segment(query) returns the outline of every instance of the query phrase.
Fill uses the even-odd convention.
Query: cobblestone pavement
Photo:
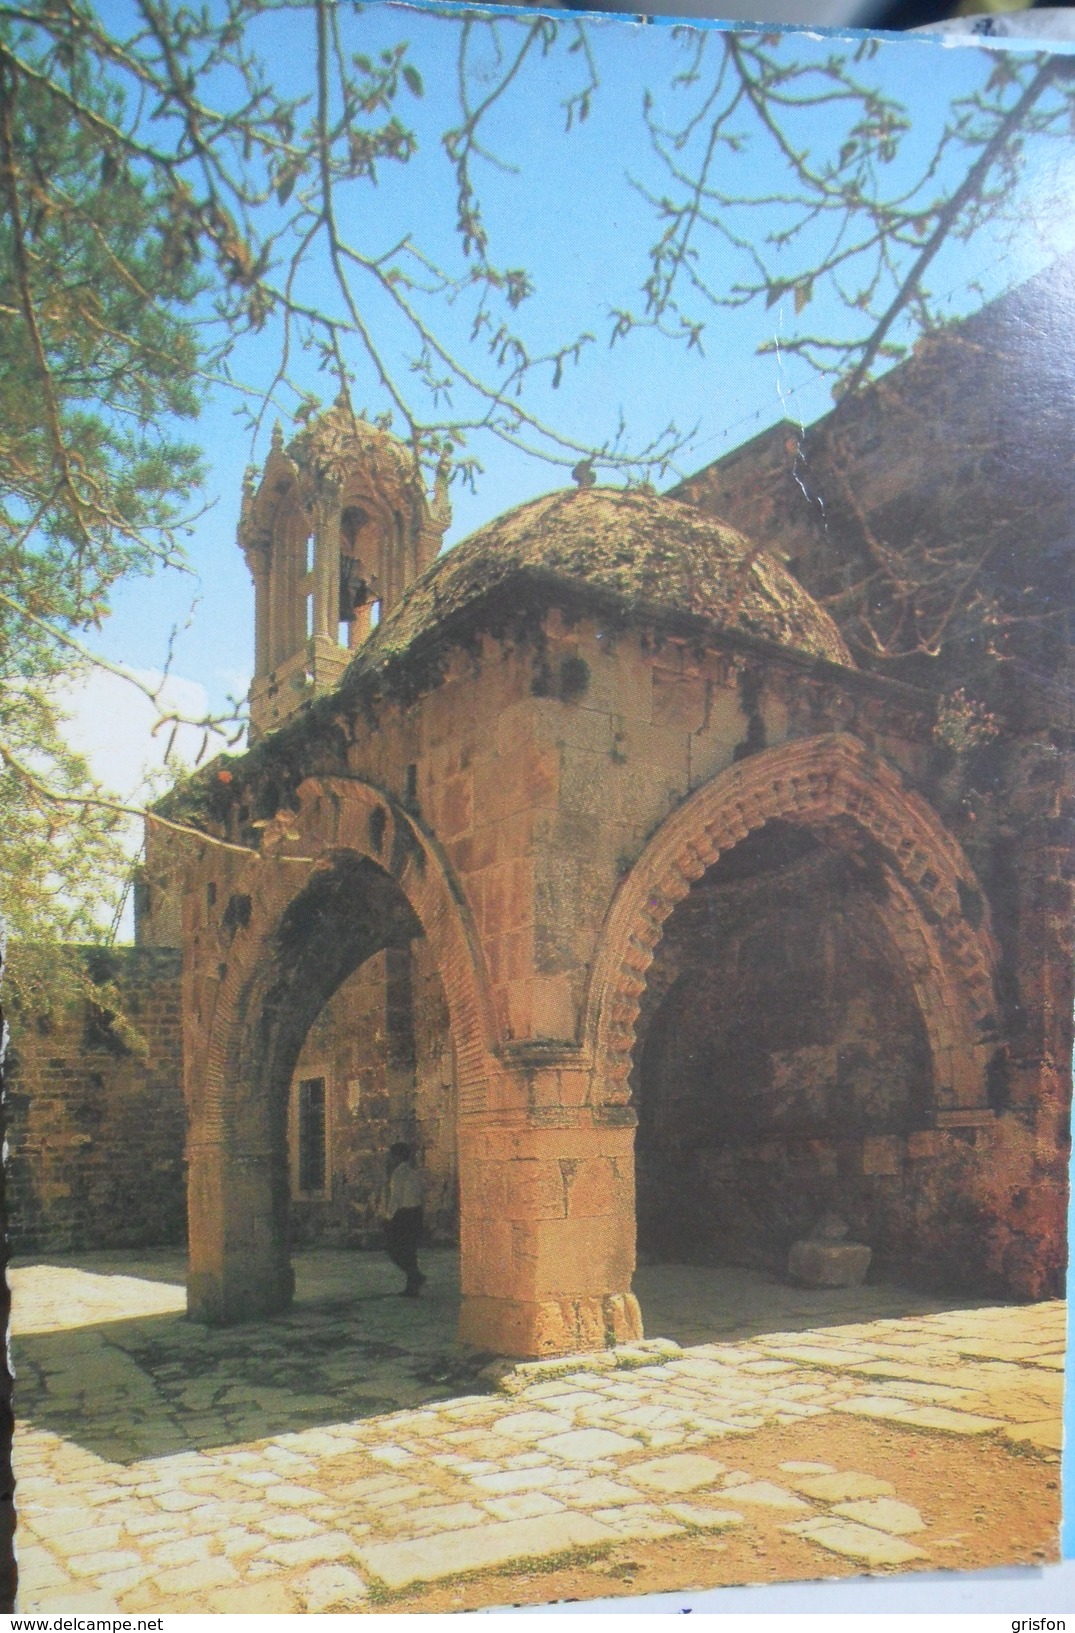
[[[663,1268],[640,1272],[637,1283],[650,1330],[673,1335],[596,1356],[510,1367],[454,1349],[455,1259],[430,1253],[428,1298],[398,1300],[395,1274],[377,1255],[324,1253],[298,1256],[299,1302],[287,1316],[256,1326],[211,1333],[185,1320],[177,1255],[100,1255],[13,1269],[21,1610],[308,1611],[369,1607],[417,1584],[614,1548],[625,1541],[733,1531],[773,1517],[816,1552],[818,1575],[835,1555],[867,1570],[958,1563],[930,1552],[930,1526],[892,1483],[853,1467],[781,1460],[763,1478],[734,1469],[737,1436],[836,1413],[938,1436],[988,1438],[1057,1460],[1064,1361],[1064,1305],[952,1309],[883,1287],[810,1295],[746,1273]]]

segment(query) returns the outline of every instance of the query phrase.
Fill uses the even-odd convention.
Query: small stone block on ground
[[[791,1281],[805,1287],[817,1288],[856,1287],[863,1282],[872,1257],[871,1249],[863,1244],[814,1240],[804,1240],[795,1243],[790,1250],[788,1264],[788,1276]]]

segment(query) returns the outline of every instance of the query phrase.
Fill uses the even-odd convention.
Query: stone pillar
[[[270,654],[269,607],[269,564],[266,550],[262,547],[250,550],[247,558],[253,579],[255,591],[255,654],[254,679],[261,679],[269,673],[271,666]]]
[[[339,608],[339,506],[334,496],[327,495],[318,501],[315,515],[313,586],[313,636],[327,638],[335,644],[338,638]]]
[[[267,1318],[288,1308],[295,1288],[287,1234],[288,1180],[285,1149],[242,1154],[227,1151],[223,1141],[189,1145],[188,1209],[190,1234],[187,1303],[189,1317],[217,1326]]]
[[[509,1356],[538,1357],[598,1349],[642,1337],[641,1314],[630,1287],[635,1263],[634,1116],[629,1108],[613,1108],[613,1122],[589,1108],[560,1108],[550,1115],[484,1119],[479,1127],[460,1128],[460,1220],[462,1279],[461,1338],[476,1347]]]

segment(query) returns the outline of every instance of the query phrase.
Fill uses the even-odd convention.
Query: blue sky
[[[667,182],[648,145],[640,113],[647,88],[670,115],[694,93],[669,88],[691,45],[666,27],[598,17],[587,25],[601,81],[588,120],[565,134],[561,103],[586,77],[581,57],[568,49],[575,23],[564,20],[558,44],[522,77],[489,124],[488,144],[509,168],[478,165],[483,211],[500,264],[527,267],[536,290],[517,318],[532,348],[546,350],[588,330],[596,338],[554,393],[546,372],[525,398],[534,411],[583,444],[599,444],[614,433],[622,412],[633,446],[644,444],[670,421],[692,435],[675,460],[679,474],[697,469],[784,415],[808,423],[832,405],[828,390],[801,361],[758,355],[759,346],[791,333],[797,320],[791,299],[708,315],[703,354],[640,330],[610,350],[610,307],[640,307],[639,291],[656,228],[654,210],[630,182],[662,190]],[[188,544],[192,576],[169,573],[119,586],[99,645],[110,658],[148,671],[162,663],[168,629],[193,617],[176,646],[175,672],[204,686],[214,707],[247,684],[252,652],[252,592],[234,536],[243,469],[265,455],[270,417],[255,444],[237,416],[234,395],[214,392],[192,434],[207,451],[206,511]],[[382,167],[378,188],[357,184],[345,199],[344,225],[364,247],[379,252],[409,231],[442,262],[459,267],[449,169],[439,135],[458,118],[453,69],[460,24],[430,11],[373,5],[352,22],[349,46],[369,53],[406,38],[427,85],[423,100],[402,97],[402,112],[419,134],[419,154],[408,166]],[[952,100],[982,82],[985,53],[890,38],[861,72],[912,110],[909,160],[930,150]],[[983,233],[969,246],[953,244],[935,264],[931,283],[957,316],[981,303],[969,286],[980,279],[992,294],[1037,270],[1048,259],[1052,226],[1041,232],[1030,218],[1014,245]],[[474,494],[455,484],[452,544],[501,510],[567,482],[567,473],[485,436],[469,446],[486,467]],[[282,90],[304,86],[311,66],[308,21],[286,12],[274,16],[258,42]],[[237,352],[234,372],[257,388],[273,377],[277,340],[271,328]],[[370,294],[366,314],[405,378],[413,345],[382,302]],[[466,352],[470,313],[465,300],[452,307],[430,302],[425,309],[440,333],[478,366],[481,354]],[[756,135],[741,154],[728,156],[729,186],[746,186],[774,152]],[[828,37],[787,32],[780,48],[791,62],[820,64],[836,47]],[[712,280],[732,282],[743,270],[712,236],[700,242]],[[837,333],[842,319],[832,298],[820,287],[806,316],[818,328]],[[820,151],[834,139],[830,116],[799,121],[799,136]],[[356,350],[355,405],[384,406]],[[313,261],[305,289],[311,299],[330,305],[334,297],[322,265]],[[309,387],[330,401],[335,389],[307,361]],[[760,231],[777,224],[777,211],[760,211],[753,217]],[[1030,169],[1045,170],[1054,159],[1045,149]],[[1035,177],[1038,194],[1054,184]],[[520,25],[507,23],[507,46]]]

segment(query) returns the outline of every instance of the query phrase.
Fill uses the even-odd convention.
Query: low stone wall
[[[4,1067],[5,1123],[9,1150],[6,1179],[9,1242],[14,1256],[108,1248],[179,1244],[185,1240],[186,1216],[181,1048],[181,952],[169,948],[133,947],[86,954],[95,960],[95,974],[114,980],[145,1047],[127,1046],[106,1017],[80,1001],[47,1020],[9,1016],[11,1038]]]

